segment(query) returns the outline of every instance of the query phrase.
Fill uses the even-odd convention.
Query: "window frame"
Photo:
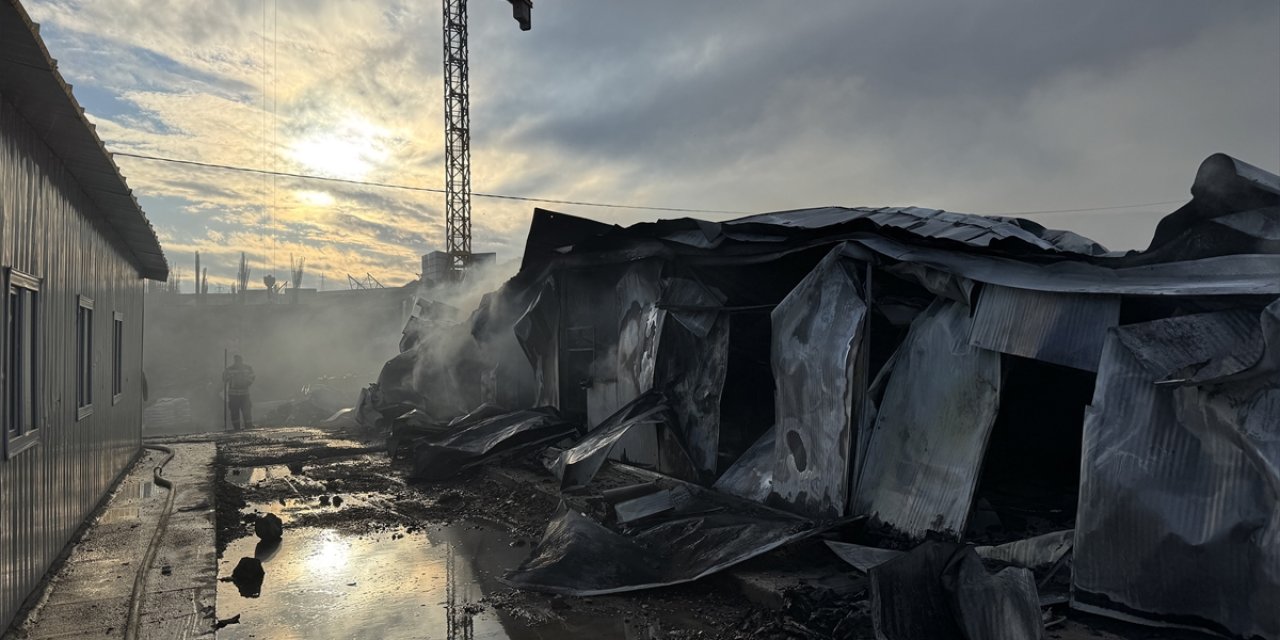
[[[114,310],[112,326],[112,405],[119,403],[124,395],[124,368],[125,314]]]
[[[0,375],[4,380],[4,388],[0,398],[3,434],[0,438],[0,442],[3,446],[3,460],[9,460],[39,445],[44,416],[40,404],[43,369],[42,329],[40,320],[42,308],[42,282],[40,278],[10,267],[4,273],[5,293],[3,312],[0,323],[3,327],[3,338],[0,342]],[[11,359],[14,355],[11,346],[13,311],[10,300],[22,289],[30,294],[30,337],[25,341],[30,343],[30,379],[28,385],[20,388],[18,393],[11,393]],[[28,429],[22,433],[20,425],[16,436],[11,434],[9,402],[22,402],[19,397],[27,401],[31,417]],[[19,418],[19,423],[27,422]]]
[[[93,414],[94,350],[94,333],[93,328],[94,304],[92,299],[83,295],[77,295],[76,322],[75,321],[76,335],[75,340],[76,348],[75,357],[77,413],[77,422]]]

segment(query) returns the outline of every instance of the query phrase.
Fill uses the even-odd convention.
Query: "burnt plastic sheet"
[[[770,427],[730,468],[725,471],[712,487],[718,491],[756,502],[764,502],[772,490],[772,479],[775,462],[776,436],[776,427]]]
[[[965,530],[987,443],[999,406],[1001,379],[1000,354],[969,346],[970,322],[967,306],[938,299],[913,325],[897,355],[869,440],[850,514],[870,516],[872,522],[908,539],[922,539],[929,530],[957,539]]]
[[[1121,298],[1114,296],[1048,292],[988,285],[982,291],[972,325],[971,345],[987,349],[1089,371],[1096,371],[1107,329],[1119,324]]]
[[[772,367],[776,383],[775,398],[776,430],[775,459],[770,500],[778,500],[796,512],[817,517],[836,518],[843,515],[848,499],[848,484],[858,412],[862,397],[856,380],[867,308],[860,294],[856,262],[844,259],[837,248],[828,254],[773,311]]]
[[[1189,380],[1208,362],[1252,359],[1230,357],[1233,352],[1266,344],[1268,353],[1278,345],[1254,334],[1270,324],[1266,319],[1279,303],[1274,303],[1261,322],[1244,322],[1239,313],[1223,312],[1175,317],[1113,329],[1106,343],[1093,402],[1084,424],[1082,473],[1073,562],[1073,608],[1159,624],[1188,625],[1245,637],[1280,638],[1280,528],[1280,376],[1270,370],[1213,384],[1155,384],[1166,379]]]
[[[626,535],[608,528],[561,504],[541,539],[524,563],[504,577],[504,582],[516,588],[580,596],[591,596],[661,587],[693,581],[816,533],[810,522],[774,511],[744,509],[734,503],[723,503],[704,493],[669,515]]]
[[[987,571],[972,547],[937,541],[928,541],[908,552],[870,569],[871,614],[876,637],[885,640],[1041,640],[1043,636],[1042,618],[1034,579],[1029,570],[1009,567],[992,574]]]
[[[660,442],[667,442],[661,448],[663,457],[659,461],[659,470],[681,479],[693,479],[688,477],[693,466],[679,443],[665,441],[673,436],[671,426],[674,420],[665,396],[661,392],[651,391],[630,402],[604,421],[571,447],[562,451],[552,465],[551,470],[560,480],[563,488],[581,487],[589,483],[607,459],[614,446],[623,439],[630,430],[638,428],[658,429]]]
[[[501,454],[508,454],[557,441],[577,433],[577,426],[562,419],[554,408],[545,407],[540,409],[523,410],[479,421],[441,438],[420,443],[415,449],[412,477],[430,480],[447,478],[464,469]]]

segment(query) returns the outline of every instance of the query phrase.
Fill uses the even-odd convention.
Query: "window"
[[[77,362],[77,419],[83,419],[92,413],[93,403],[93,300],[83,296],[79,296],[76,327],[77,331],[76,348]]]
[[[39,327],[40,279],[11,269],[7,273],[7,294],[4,318],[5,340],[3,346],[5,375],[3,409],[5,427],[4,458],[11,458],[37,444],[40,423],[38,386],[40,369]]]
[[[112,400],[114,404],[120,400],[123,393],[123,376],[124,370],[123,366],[124,352],[124,315],[116,311],[113,316],[112,351],[113,355],[112,362]]]

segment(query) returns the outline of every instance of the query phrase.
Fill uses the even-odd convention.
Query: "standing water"
[[[243,597],[231,582],[218,583],[218,616],[225,619],[240,614],[240,622],[217,631],[220,639],[421,638],[448,640],[586,638],[624,638],[640,640],[661,636],[656,624],[591,614],[582,609],[522,611],[481,602],[487,596],[507,590],[497,579],[503,572],[518,565],[529,552],[529,546],[513,546],[510,535],[478,523],[458,523],[424,533],[385,532],[376,536],[358,536],[329,529],[287,528],[283,540],[273,547],[248,536],[228,545],[219,572],[227,578],[241,557],[258,557],[266,573],[259,597]]]

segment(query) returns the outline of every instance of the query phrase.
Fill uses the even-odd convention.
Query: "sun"
[[[392,138],[387,130],[357,116],[351,116],[328,128],[311,130],[301,136],[288,147],[289,156],[310,172],[326,177],[361,181],[390,158]]]

